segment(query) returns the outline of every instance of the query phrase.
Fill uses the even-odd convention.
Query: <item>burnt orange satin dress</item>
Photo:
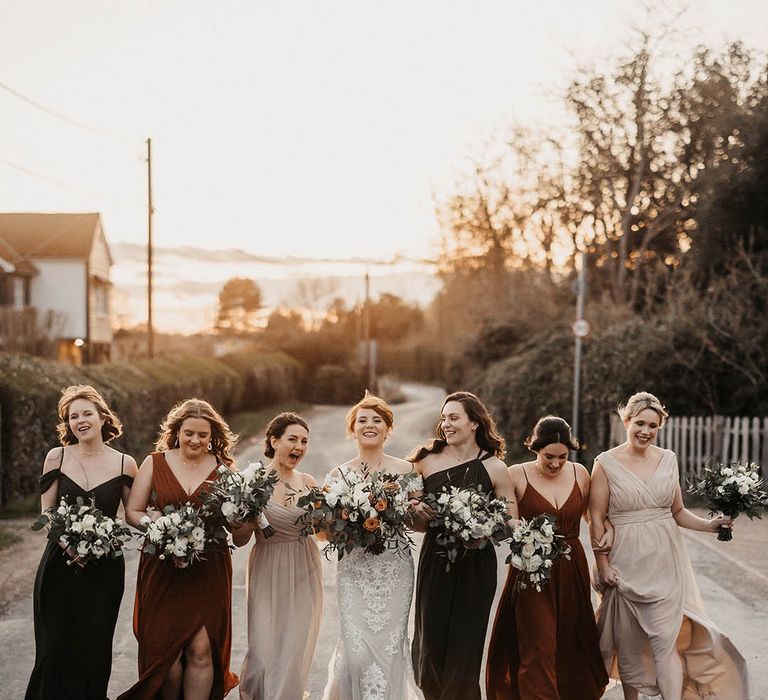
[[[599,700],[608,682],[608,677],[601,657],[595,619],[591,602],[588,565],[584,551],[578,537],[581,518],[586,505],[577,482],[574,466],[574,486],[562,508],[556,508],[529,483],[519,503],[520,517],[527,519],[546,513],[556,516],[556,531],[564,536],[571,547],[570,560],[562,558],[555,563],[550,581],[539,592],[530,586],[523,590],[515,590],[519,571],[510,566],[506,584],[500,600],[489,646],[486,673],[487,700]]]
[[[177,568],[169,561],[142,554],[139,563],[133,625],[139,646],[138,655],[139,680],[132,688],[119,696],[118,700],[155,700],[173,662],[201,628],[206,628],[211,645],[214,668],[214,680],[209,700],[221,700],[238,682],[237,676],[230,672],[232,564],[229,549],[225,544],[207,548],[203,559],[185,568]],[[181,506],[188,501],[198,507],[204,483],[189,497],[175,477],[162,453],[152,453],[154,505],[161,510],[167,505]],[[207,479],[216,478],[214,469]]]

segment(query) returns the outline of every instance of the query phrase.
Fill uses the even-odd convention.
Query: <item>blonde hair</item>
[[[627,421],[636,416],[644,410],[649,409],[653,410],[660,416],[660,424],[663,425],[664,421],[669,415],[665,408],[656,396],[648,392],[637,392],[631,396],[625,404],[619,406],[617,409],[618,414],[623,421]]]
[[[354,425],[359,409],[372,409],[383,419],[388,427],[392,430],[394,423],[394,415],[392,410],[385,400],[370,393],[366,390],[363,399],[349,409],[345,417],[345,423],[347,430],[350,434],[354,432]]]
[[[60,443],[64,445],[76,445],[78,441],[69,425],[69,410],[73,402],[80,399],[88,401],[93,404],[104,421],[101,432],[103,442],[107,443],[122,434],[122,423],[116,415],[108,406],[101,394],[93,387],[89,385],[73,385],[64,389],[58,402],[57,412],[60,421],[57,425],[57,431]]]
[[[219,461],[228,466],[234,462],[233,451],[238,436],[233,433],[224,419],[208,402],[196,398],[192,398],[178,403],[171,409],[161,425],[161,430],[155,445],[156,450],[161,452],[177,447],[179,430],[184,421],[190,418],[199,418],[207,421],[211,428],[211,452]]]

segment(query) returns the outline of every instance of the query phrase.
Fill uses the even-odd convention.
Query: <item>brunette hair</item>
[[[624,405],[620,405],[617,409],[618,414],[623,421],[627,421],[641,412],[646,409],[652,409],[660,416],[660,425],[662,425],[669,414],[656,396],[648,392],[639,392],[632,395]]]
[[[579,442],[572,434],[571,427],[563,418],[551,415],[547,415],[538,420],[530,436],[524,441],[524,445],[533,452],[537,452],[548,445],[553,444],[561,444],[574,450],[579,449]]]
[[[177,447],[179,430],[183,422],[190,418],[199,418],[207,421],[211,428],[211,452],[219,462],[229,466],[235,461],[232,453],[238,436],[234,434],[222,416],[206,401],[194,397],[178,403],[171,409],[162,423],[160,432],[155,445],[156,451],[165,451]]]
[[[271,438],[279,439],[291,425],[300,425],[309,432],[309,428],[305,420],[299,414],[292,412],[282,412],[274,417],[267,426],[265,433],[265,440],[264,453],[266,457],[271,458],[275,456],[275,450],[271,444]]]
[[[60,421],[57,425],[57,431],[60,443],[64,445],[72,445],[78,442],[77,438],[72,431],[69,424],[69,410],[73,402],[79,399],[91,402],[104,420],[101,431],[102,441],[107,443],[122,434],[122,424],[118,417],[108,406],[101,394],[93,387],[89,385],[73,385],[64,389],[58,402],[57,412]]]
[[[355,420],[360,409],[372,409],[383,419],[388,427],[392,430],[394,423],[394,414],[388,403],[381,398],[370,393],[366,390],[363,398],[349,409],[345,417],[345,423],[348,433],[353,433]]]
[[[459,391],[450,394],[445,398],[441,410],[449,402],[456,401],[462,404],[470,420],[477,423],[475,438],[479,447],[485,451],[493,454],[502,461],[506,453],[505,440],[499,433],[495,422],[486,407],[478,397],[471,392]],[[447,444],[446,438],[442,428],[442,420],[438,420],[435,430],[436,437],[425,444],[416,448],[408,455],[407,460],[413,462],[419,461],[429,454],[442,452]]]

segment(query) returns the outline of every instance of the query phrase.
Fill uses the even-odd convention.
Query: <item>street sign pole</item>
[[[587,254],[584,250],[580,256],[580,267],[577,279],[577,291],[576,320],[572,326],[574,337],[574,362],[573,385],[572,428],[574,436],[578,439],[579,429],[580,386],[582,351],[582,340],[590,331],[589,323],[584,318],[584,308],[586,289]]]

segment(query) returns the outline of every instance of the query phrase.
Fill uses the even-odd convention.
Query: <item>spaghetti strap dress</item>
[[[48,541],[40,562],[35,581],[33,597],[36,656],[34,666],[25,695],[25,700],[105,700],[111,671],[113,636],[124,588],[125,563],[122,557],[91,561],[84,567],[67,564],[71,560],[56,541]],[[62,448],[60,466],[43,474],[38,482],[41,495],[57,482],[56,505],[63,497],[70,503],[80,496],[86,501],[93,499],[97,508],[106,516],[115,518],[121,498],[123,486],[132,484],[132,478],[123,474],[124,454],[121,461],[121,474],[86,491],[60,470],[64,452]]]
[[[441,554],[445,550],[435,541],[439,530],[430,527],[424,537],[419,560],[415,598],[415,626],[412,647],[412,659],[416,681],[426,700],[481,700],[480,673],[487,627],[496,587],[497,565],[494,547],[487,546],[481,549],[465,550],[446,572],[447,557]],[[482,461],[491,455],[478,455],[475,459],[435,473],[424,479],[424,493],[437,493],[445,486],[482,488],[485,493],[492,493],[493,483]]]
[[[132,688],[120,695],[118,700],[155,700],[173,663],[201,628],[206,629],[210,643],[214,668],[214,680],[209,700],[221,700],[238,682],[237,676],[230,672],[232,565],[230,552],[226,544],[208,545],[203,559],[185,568],[176,568],[172,562],[142,553],[139,563],[133,621],[134,633],[138,642],[138,664],[139,680]],[[152,489],[154,493],[154,506],[161,510],[167,505],[180,506],[188,502],[198,508],[201,504],[201,492],[205,486],[206,480],[190,495],[185,492],[170,468],[163,453],[153,453]],[[208,481],[216,477],[216,469],[208,477]]]
[[[525,473],[527,485],[519,504],[519,516],[527,520],[545,513],[556,517],[555,529],[571,547],[570,559],[561,558],[554,563],[550,580],[539,593],[531,586],[521,590],[516,587],[520,571],[510,566],[505,586],[499,604],[489,645],[486,672],[487,700],[599,700],[609,682],[600,651],[597,629],[592,606],[588,564],[579,537],[580,521],[586,505],[577,481],[574,464],[574,485],[567,499],[559,509],[555,507],[534,488]]]

